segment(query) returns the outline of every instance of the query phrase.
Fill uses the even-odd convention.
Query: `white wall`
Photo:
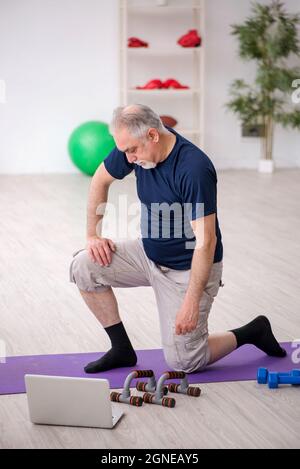
[[[80,123],[93,119],[109,121],[113,109],[118,103],[119,94],[118,85],[118,0],[0,0],[0,78],[6,81],[7,103],[0,105],[0,173],[78,172],[69,160],[66,148],[68,138],[72,130]],[[237,119],[223,107],[228,98],[228,88],[232,80],[241,77],[248,79],[254,76],[254,67],[250,64],[242,64],[239,59],[236,39],[230,35],[230,24],[244,21],[250,10],[250,0],[206,0],[206,82],[205,105],[206,126],[205,131],[206,150],[218,168],[256,168],[260,153],[259,142],[255,139],[242,139]],[[300,132],[284,131],[279,128],[276,132],[274,155],[277,167],[300,166]],[[299,0],[285,0],[287,10],[294,12],[299,11]]]
[[[66,147],[69,135],[78,124],[93,119],[108,121],[112,110],[118,103],[118,43],[117,2],[101,0],[0,0],[0,78],[5,79],[7,99],[6,104],[0,104],[0,172],[9,173],[78,172],[68,158]]]

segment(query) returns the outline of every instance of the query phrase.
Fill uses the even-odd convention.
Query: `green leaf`
[[[255,62],[257,66],[257,74],[253,85],[239,79],[235,80],[230,87],[230,100],[226,107],[238,116],[244,123],[249,124],[262,122],[266,117],[271,118],[285,126],[299,128],[300,111],[287,109],[287,104],[291,103],[290,96],[293,91],[292,84],[295,79],[300,78],[300,61],[297,67],[289,67],[287,61],[292,56],[300,57],[300,48],[298,34],[298,27],[300,23],[300,15],[290,14],[286,11],[283,3],[278,0],[273,0],[268,4],[261,4],[256,2],[252,4],[251,15],[243,24],[232,25],[232,34],[237,37],[239,45],[239,54],[242,59]]]
[[[274,116],[276,121],[286,128],[289,127],[300,130],[300,111],[296,110],[296,111],[288,113],[279,113]]]

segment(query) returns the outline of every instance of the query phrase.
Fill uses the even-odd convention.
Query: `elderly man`
[[[222,283],[223,259],[222,238],[217,215],[217,175],[211,160],[197,147],[170,128],[164,126],[158,115],[148,107],[140,104],[115,109],[111,126],[116,146],[96,172],[91,183],[89,198],[86,248],[75,254],[70,267],[70,280],[76,284],[86,304],[104,328],[111,341],[111,348],[103,357],[85,367],[86,373],[96,373],[119,367],[131,367],[136,365],[137,358],[119,315],[118,306],[112,287],[121,288],[150,286],[154,289],[159,315],[162,344],[166,361],[171,369],[191,372],[202,369],[245,344],[253,344],[271,356],[285,356],[286,352],[280,346],[274,336],[268,319],[261,315],[248,324],[235,330],[212,334],[208,334],[208,317],[214,300]],[[142,204],[141,239],[118,241],[103,238],[97,229],[104,214],[97,215],[97,207],[107,202],[109,188],[114,179],[123,179],[133,171],[135,172],[138,196]]]

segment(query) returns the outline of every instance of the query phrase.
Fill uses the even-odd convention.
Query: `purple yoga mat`
[[[93,353],[50,355],[20,356],[7,358],[5,363],[0,363],[0,394],[16,394],[25,393],[24,374],[32,374],[75,377],[103,378],[108,379],[112,389],[122,388],[125,378],[134,369],[152,369],[157,377],[169,369],[164,359],[162,349],[137,351],[138,363],[134,368],[123,368],[87,376],[83,369],[86,364],[101,357],[104,353]],[[291,357],[294,350],[289,342],[281,344],[287,351],[287,356],[283,358],[277,358],[269,357],[259,350],[250,345],[242,347],[216,363],[208,367],[205,371],[189,374],[188,378],[190,383],[205,383],[239,381],[256,380],[257,367],[265,367],[273,371],[284,372],[298,367],[292,363]]]

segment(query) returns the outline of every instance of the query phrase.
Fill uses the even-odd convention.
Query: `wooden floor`
[[[86,200],[90,179],[80,175],[0,176],[0,183],[0,340],[7,342],[7,355],[88,352],[108,349],[109,344],[106,335],[81,300],[75,286],[68,282],[68,271],[72,252],[84,246],[86,207]],[[0,396],[0,448],[293,448],[300,448],[300,389],[288,388],[271,391],[252,382],[202,385],[203,397],[194,400],[178,395],[176,408],[171,410],[156,406],[137,408],[124,406],[125,416],[114,430],[105,430],[42,426],[34,426],[29,422],[26,395]],[[218,187],[219,218],[224,244],[224,286],[215,301],[210,320],[210,330],[221,330],[236,327],[260,314],[267,314],[271,319],[275,333],[280,340],[292,340],[300,336],[300,170],[281,170],[272,175],[260,175],[253,171],[220,171]],[[116,290],[121,314],[133,344],[137,348],[160,348],[158,320],[152,288],[126,290]],[[126,192],[135,201],[134,179],[128,178],[122,182],[115,182],[111,189],[111,202]]]

